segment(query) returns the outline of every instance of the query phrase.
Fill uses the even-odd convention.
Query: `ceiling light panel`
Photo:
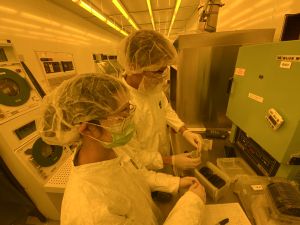
[[[177,0],[175,6],[174,10],[170,24],[170,25],[167,36],[169,36],[173,25],[179,9],[181,2],[181,0]]]
[[[73,2],[77,4],[88,12],[95,16],[96,17],[101,21],[105,23],[109,26],[115,30],[119,32],[125,36],[126,36],[129,34],[121,28],[118,24],[116,24],[108,18],[97,9],[93,6],[92,5],[85,2],[81,0],[72,0]]]
[[[165,22],[169,21],[169,24],[174,10],[174,8],[163,8],[165,9],[155,10],[153,11],[153,15],[156,22],[157,24],[160,19],[160,22]]]
[[[138,26],[137,25],[133,19],[134,18],[130,17],[127,11],[123,5],[119,0],[112,0],[113,3],[122,14],[125,18],[130,24],[133,28],[134,26],[134,29],[139,30]]]
[[[0,11],[5,13],[12,14],[16,14],[19,12],[17,10],[10,8],[9,8],[5,6],[0,5]]]
[[[155,23],[152,9],[151,0],[146,0],[149,13],[152,26],[153,30],[155,30]]]

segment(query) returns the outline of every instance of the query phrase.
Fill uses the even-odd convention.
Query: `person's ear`
[[[79,134],[80,133],[84,135],[90,135],[90,132],[89,127],[87,123],[81,123],[78,127]]]
[[[86,123],[81,123],[78,128],[78,131],[83,135],[91,136],[95,137],[93,136],[99,136],[97,135],[102,134],[103,130],[103,129],[94,125],[93,125]]]

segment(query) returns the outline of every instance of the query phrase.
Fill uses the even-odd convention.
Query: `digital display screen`
[[[59,62],[43,62],[44,68],[47,74],[49,73],[53,73],[62,72]]]
[[[7,57],[3,48],[0,48],[0,62],[3,62],[8,61]]]
[[[65,71],[69,71],[74,70],[73,62],[71,61],[61,61],[62,67],[64,72]]]
[[[36,131],[36,126],[35,121],[33,121],[19,128],[14,131],[17,136],[19,139],[20,140],[24,139],[26,137]]]
[[[271,121],[274,126],[277,124],[275,120],[272,116],[270,116],[268,117],[270,121]]]

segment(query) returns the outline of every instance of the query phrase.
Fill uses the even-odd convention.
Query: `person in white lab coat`
[[[130,91],[133,104],[137,106],[134,118],[135,125],[137,130],[136,135],[126,146],[126,150],[133,158],[137,158],[149,169],[157,170],[162,168],[166,165],[171,165],[182,170],[196,168],[201,162],[200,157],[192,158],[190,153],[183,153],[170,156],[170,137],[168,133],[167,124],[176,131],[181,133],[186,140],[199,152],[201,151],[202,137],[190,131],[180,119],[176,113],[171,107],[163,91],[163,85],[166,77],[165,73],[168,66],[176,63],[177,54],[174,47],[164,36],[157,32],[152,30],[139,30],[131,34],[122,41],[118,53],[118,60],[125,70],[124,77],[124,81]]]
[[[74,165],[64,193],[61,212],[61,225],[122,225],[157,225],[162,223],[159,216],[159,211],[154,204],[151,197],[151,191],[162,191],[176,194],[179,188],[188,188],[187,192],[180,198],[165,221],[163,225],[200,225],[205,201],[205,190],[196,178],[190,177],[181,178],[148,170],[140,166],[139,162],[133,160],[123,152],[121,146],[128,142],[136,131],[132,119],[136,107],[129,102],[130,95],[127,88],[121,81],[106,75],[87,74],[78,76],[64,82],[50,94],[43,99],[40,116],[36,121],[38,130],[46,143],[54,145],[67,145],[79,143],[73,161]]]

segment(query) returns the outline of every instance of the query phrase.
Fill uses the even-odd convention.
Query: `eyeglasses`
[[[144,76],[151,78],[158,79],[162,79],[166,77],[166,73],[165,75],[164,73],[167,67],[163,67],[165,68],[162,68],[156,71],[148,71],[148,73],[145,73]]]
[[[163,74],[165,71],[167,67],[163,67],[165,68],[162,68],[156,71],[153,71],[153,73],[158,74]]]
[[[125,104],[117,110],[112,114],[109,117],[116,115],[121,116],[125,116],[125,117],[131,114],[135,111],[136,107],[137,106],[129,102]]]
[[[105,120],[102,120],[100,124],[104,126],[102,127],[112,126],[110,125],[124,123],[124,121],[132,118],[136,109],[136,106],[128,102],[112,114],[108,116]]]

